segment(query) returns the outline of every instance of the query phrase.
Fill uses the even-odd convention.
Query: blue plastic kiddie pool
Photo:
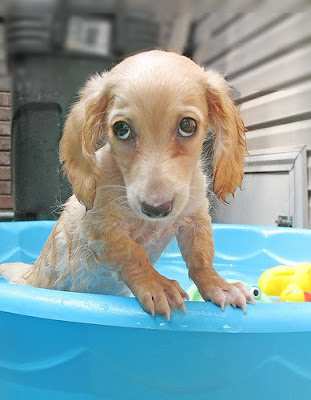
[[[231,399],[244,400],[299,400],[311,397],[311,303],[259,303],[255,306],[249,305],[246,315],[241,309],[228,308],[223,312],[211,303],[187,302],[187,314],[175,313],[170,322],[159,317],[153,318],[142,311],[136,299],[110,296],[74,293],[11,285],[0,279],[0,400],[112,400],[116,399],[181,400]],[[216,249],[215,267],[224,277],[255,283],[263,271],[273,266],[311,260],[311,231],[304,230],[228,225],[214,225]],[[55,222],[16,222],[0,224],[0,262],[22,261],[33,262],[37,257]],[[157,264],[158,270],[170,278],[177,279],[185,290],[191,285],[177,246],[173,245]]]

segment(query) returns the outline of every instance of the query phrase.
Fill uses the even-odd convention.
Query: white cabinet
[[[242,187],[242,191],[237,190],[234,198],[230,197],[228,206],[217,200],[214,203],[212,213],[214,222],[238,223],[247,224],[270,225],[286,225],[296,227],[308,227],[307,153],[305,145],[298,145],[288,147],[259,150],[254,150],[250,152],[250,156],[245,159],[245,175]]]

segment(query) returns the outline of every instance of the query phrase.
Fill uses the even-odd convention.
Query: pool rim
[[[174,312],[169,323],[165,318],[159,317],[154,318],[143,311],[137,300],[133,298],[73,292],[67,292],[23,286],[11,285],[0,278],[0,312],[38,318],[42,320],[52,320],[75,323],[113,326],[125,328],[166,330],[178,332],[235,333],[268,333],[311,332],[311,303],[262,303],[249,306],[245,315],[242,310],[229,307],[223,312],[215,305],[209,302],[186,302],[187,313]],[[311,235],[311,231],[306,229],[280,228],[260,226],[215,224],[214,229],[232,229],[261,231],[262,235],[268,235],[274,232],[286,231],[291,233]],[[6,224],[23,224],[38,225],[44,223],[43,221],[30,222],[1,222],[1,225]],[[45,221],[52,227],[55,221]]]

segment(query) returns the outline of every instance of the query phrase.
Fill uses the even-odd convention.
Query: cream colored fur
[[[175,235],[192,278],[203,297],[223,307],[230,304],[245,308],[252,298],[241,284],[230,285],[217,274],[213,267],[214,247],[208,201],[206,197],[207,184],[200,161],[203,143],[209,127],[216,132],[214,167],[214,191],[223,200],[240,185],[243,177],[244,125],[229,96],[227,83],[218,73],[204,70],[186,57],[164,51],[150,51],[127,58],[110,71],[91,78],[81,92],[80,99],[73,107],[68,117],[60,147],[61,159],[75,194],[69,199],[59,220],[34,266],[7,265],[0,267],[3,274],[12,275],[12,282],[47,288],[107,294],[128,295],[132,292],[138,299],[145,310],[153,315],[160,314],[170,318],[171,309],[184,309],[185,292],[178,283],[161,276],[152,266]],[[173,208],[168,216],[158,219],[149,218],[142,211],[141,205],[144,201],[155,207],[168,201],[173,201]],[[178,135],[178,123],[185,117],[196,119],[198,129],[193,136],[185,138]],[[133,140],[119,140],[113,132],[113,124],[118,121],[126,121],[132,129]],[[97,143],[103,138],[107,143],[95,153]]]

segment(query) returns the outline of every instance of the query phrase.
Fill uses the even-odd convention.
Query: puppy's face
[[[242,181],[243,175],[243,156],[245,149],[245,130],[244,125],[229,95],[229,88],[223,77],[213,71],[206,71],[187,58],[176,54],[160,51],[150,51],[127,58],[110,71],[93,77],[86,84],[81,92],[79,101],[74,105],[67,119],[60,147],[60,156],[76,197],[89,209],[93,207],[99,178],[102,172],[99,167],[95,154],[96,143],[104,136],[110,144],[114,158],[124,178],[129,205],[138,216],[148,219],[159,219],[175,217],[183,210],[189,199],[193,173],[199,161],[208,125],[216,133],[214,145],[213,190],[223,202],[228,194],[233,194]]]
[[[127,191],[128,202],[133,211],[141,218],[150,219],[159,219],[175,217],[183,210],[189,199],[191,180],[194,169],[199,161],[207,128],[207,104],[204,86],[204,74],[202,69],[186,58],[170,58],[159,53],[156,57],[149,53],[127,59],[110,72],[113,85],[111,100],[107,117],[108,139],[115,159],[123,175]]]

